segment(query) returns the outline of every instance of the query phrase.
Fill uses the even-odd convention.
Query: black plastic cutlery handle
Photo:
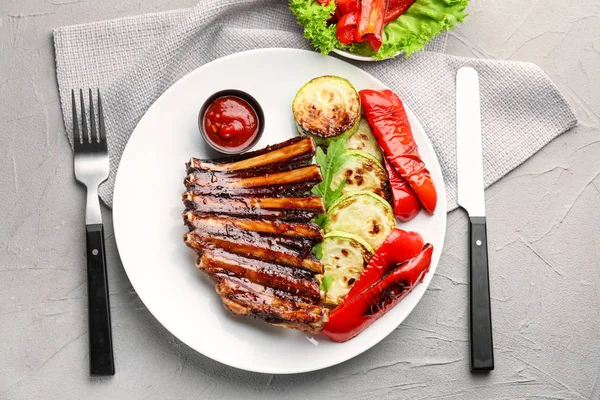
[[[471,356],[470,365],[471,371],[489,371],[494,369],[492,329],[490,298],[489,276],[487,246],[486,217],[470,217],[469,225],[470,237],[470,334]]]
[[[109,296],[106,263],[105,253],[103,224],[86,225],[87,256],[89,331],[90,357],[90,376],[103,376],[115,374],[112,340]]]

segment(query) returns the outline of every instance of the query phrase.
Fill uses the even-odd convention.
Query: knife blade
[[[487,235],[485,206],[480,107],[479,78],[476,71],[468,66],[458,69],[456,80],[456,126],[458,181],[458,204],[469,214],[470,274],[470,371],[489,371],[494,369],[493,344],[490,299],[488,258],[487,249]]]

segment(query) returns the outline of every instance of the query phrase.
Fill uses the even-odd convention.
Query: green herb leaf
[[[345,145],[348,135],[342,135],[332,140],[329,145],[326,154],[320,147],[317,149],[316,158],[317,163],[320,167],[323,176],[323,180],[320,184],[315,186],[311,192],[323,198],[326,210],[340,197],[346,182],[343,180],[337,188],[331,190],[331,184],[334,176],[347,159],[347,157],[343,155],[345,151]]]
[[[325,275],[324,275],[321,282],[320,289],[327,293],[332,284],[333,280],[333,276]]]
[[[322,244],[323,243],[319,243],[312,247],[311,251],[319,260],[323,257]]]
[[[320,214],[316,217],[311,221],[315,223],[321,228],[325,230],[329,222],[329,220],[326,215],[327,214]]]

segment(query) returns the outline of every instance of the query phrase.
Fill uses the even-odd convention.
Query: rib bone
[[[211,215],[197,215],[190,211],[183,214],[184,222],[189,226],[191,230],[198,229],[205,229],[225,227],[233,227],[244,230],[260,233],[310,239],[321,241],[323,237],[323,231],[319,226],[313,223],[289,223],[278,221],[269,221],[246,219],[237,219],[232,217],[228,217]]]
[[[290,249],[274,243],[240,240],[240,238],[221,237],[210,235],[206,235],[198,231],[193,231],[184,235],[184,241],[189,247],[195,249],[200,256],[205,249],[212,249],[219,248],[232,253],[255,259],[278,263],[311,271],[317,274],[323,273],[323,265],[311,254],[305,255],[298,251]]]
[[[258,197],[235,197],[208,195],[204,195],[197,191],[184,192],[182,197],[185,205],[188,210],[196,210],[201,213],[225,214],[244,217],[251,217],[265,219],[278,219],[286,221],[295,221],[304,222],[308,221],[317,215],[324,212],[324,206],[322,198],[314,196],[310,197],[285,198],[269,197],[262,198]]]
[[[288,165],[299,160],[310,160],[314,155],[316,151],[316,147],[310,138],[295,138],[288,141],[253,152],[244,154],[243,158],[237,157],[238,159],[233,158],[234,161],[224,162],[213,162],[192,158],[188,164],[188,168],[211,171],[237,171],[256,168],[267,167],[272,168],[276,165]]]

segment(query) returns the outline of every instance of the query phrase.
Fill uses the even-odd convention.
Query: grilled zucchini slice
[[[357,131],[350,136],[346,141],[345,148],[351,150],[359,150],[368,153],[376,159],[382,164],[384,159],[383,157],[383,153],[367,121],[363,118],[360,122]]]
[[[292,105],[292,110],[299,132],[323,139],[328,139],[346,133],[351,134],[357,130],[361,117],[361,108],[360,99],[356,90],[348,80],[337,76],[327,75],[312,79],[297,92]]]
[[[321,248],[321,261],[324,266],[324,274],[316,276],[321,283],[325,276],[331,277],[330,285],[324,300],[326,304],[333,306],[339,305],[346,296],[352,287],[355,281],[359,278],[370,259],[373,253],[371,246],[358,236],[338,231],[333,231],[325,235],[323,242],[320,244]]]
[[[373,249],[377,249],[392,231],[396,224],[393,210],[389,203],[379,196],[369,191],[358,191],[345,194],[332,205],[327,212],[326,216],[328,221],[325,229],[326,233],[334,231],[341,231],[359,236],[369,243]]]
[[[348,150],[343,154],[347,159],[332,178],[331,189],[334,190],[345,180],[345,185],[342,191],[343,194],[355,191],[364,190],[370,191],[380,196],[389,201],[391,198],[391,194],[389,182],[386,172],[380,162],[367,152],[356,150]]]

